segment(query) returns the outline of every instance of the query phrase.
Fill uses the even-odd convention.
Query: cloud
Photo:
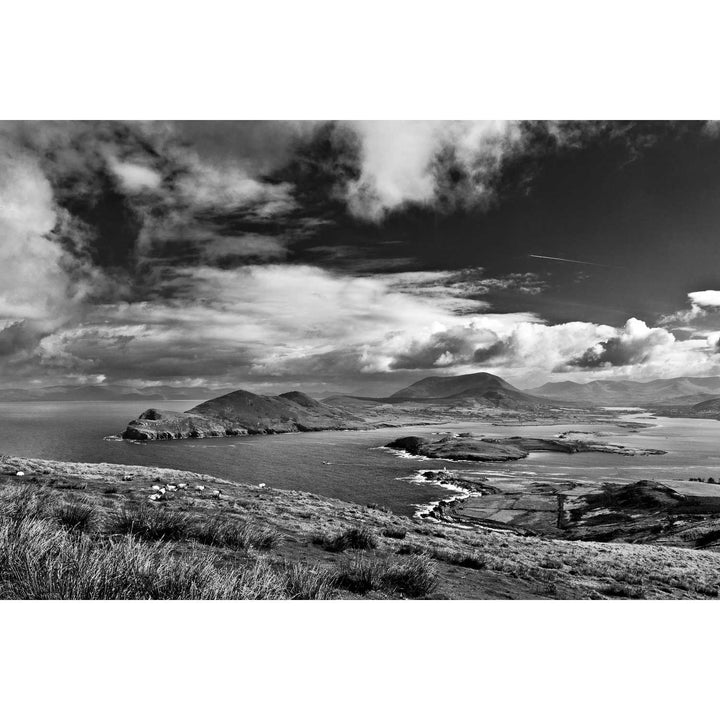
[[[561,148],[577,149],[600,138],[623,147],[630,162],[666,132],[673,132],[672,126],[650,126],[646,123],[576,122],[460,121],[356,121],[341,124],[356,135],[359,145],[356,156],[350,159],[357,165],[357,172],[345,173],[338,181],[339,193],[344,199],[351,214],[365,221],[380,222],[389,213],[410,205],[421,205],[441,211],[486,207],[494,200],[504,166],[522,157],[527,161],[521,183],[527,184],[530,180],[535,159]]]
[[[164,277],[156,298],[96,305],[87,311],[82,323],[64,326],[45,336],[34,351],[25,351],[23,363],[12,368],[15,377],[106,376],[110,382],[133,380],[223,386],[242,384],[319,377],[340,387],[350,378],[415,377],[429,372],[454,374],[487,369],[520,384],[546,380],[553,371],[582,376],[590,370],[598,377],[695,374],[716,369],[720,359],[705,339],[677,342],[669,332],[632,318],[621,329],[581,321],[550,325],[532,313],[494,313],[485,305],[460,313],[449,303],[438,303],[434,295],[415,290],[439,279],[432,274],[415,274],[416,288],[405,273],[357,277],[305,265],[270,264],[233,267],[181,267]],[[13,327],[8,334],[23,334],[20,328]]]
[[[714,290],[705,290],[687,293],[690,301],[690,308],[661,317],[659,321],[660,325],[671,328],[675,332],[680,332],[691,337],[707,337],[709,333],[720,329],[720,291]]]
[[[705,309],[706,308],[715,308],[720,307],[720,291],[714,290],[705,290],[705,291],[688,292],[688,297],[691,301],[692,305]]]
[[[535,320],[533,315],[474,315],[467,321],[432,296],[399,290],[396,278],[347,276],[312,266],[272,265],[229,268],[178,268],[165,277],[156,299],[95,306],[80,325],[64,328],[43,340],[35,359],[46,368],[54,367],[68,372],[103,373],[113,381],[142,373],[167,380],[200,376],[230,383],[239,374],[262,376],[285,376],[322,371],[328,373],[387,373],[398,369],[429,366],[450,367],[469,360],[478,346],[490,342],[517,322]]]
[[[492,183],[505,155],[522,145],[523,137],[519,123],[492,121],[476,122],[418,121],[397,122],[389,121],[362,121],[348,124],[360,139],[360,177],[349,180],[345,187],[345,198],[351,213],[366,220],[379,221],[389,212],[410,203],[432,205],[442,198],[457,203],[471,202],[476,205],[492,196]]]
[[[72,275],[79,269],[73,259],[51,236],[59,220],[51,186],[35,158],[6,142],[0,136],[0,321],[32,321],[38,330],[42,324],[56,324],[70,312],[74,302],[84,289],[74,285]],[[15,324],[16,332],[22,326],[24,337],[28,326]]]
[[[188,136],[201,135],[196,125],[190,133],[182,124],[161,122],[42,122],[38,123],[0,123],[0,135],[5,145],[25,154],[42,173],[56,208],[70,213],[74,222],[84,223],[92,240],[94,257],[102,266],[139,265],[148,254],[157,258],[157,243],[162,248],[177,235],[189,243],[195,234],[201,245],[215,229],[216,221],[232,216],[234,224],[249,219],[256,225],[273,222],[296,209],[292,183],[270,181],[258,174],[264,166],[251,152],[235,153],[232,146],[227,146],[225,155],[188,145]],[[265,135],[278,137],[282,132],[271,123],[266,126]],[[220,135],[230,137],[215,124],[203,126],[206,136],[214,129]],[[281,156],[288,162],[291,144],[289,140]],[[230,233],[219,230],[217,236],[242,234],[236,229]],[[294,129],[287,137],[303,134]],[[212,148],[206,137],[204,145]]]
[[[155,190],[159,188],[162,182],[162,177],[159,172],[147,166],[129,162],[122,162],[112,157],[109,161],[110,169],[117,177],[123,189],[131,193],[141,192],[147,190]]]
[[[251,258],[258,260],[274,260],[283,259],[288,253],[288,246],[286,241],[280,238],[253,233],[240,236],[221,236],[209,238],[202,246],[202,250],[205,260],[209,263],[231,263],[237,259],[245,260]]]
[[[0,332],[0,357],[8,356],[33,349],[43,336],[43,332],[42,327],[38,327],[30,321],[24,320],[20,320],[8,323]]]
[[[568,362],[568,366],[591,369],[609,366],[621,366],[641,364],[647,362],[658,350],[667,348],[675,342],[675,337],[669,332],[662,328],[649,328],[646,323],[635,318],[631,318],[626,323],[623,329],[616,335],[589,348],[580,356],[572,359]]]
[[[429,371],[452,373],[487,368],[515,378],[553,372],[635,373],[637,368],[708,368],[718,361],[717,340],[709,341],[720,310],[720,290],[691,293],[687,320],[701,337],[677,342],[668,331],[631,319],[623,329],[583,322],[550,325],[531,312],[494,313],[492,303],[504,293],[531,296],[546,290],[544,277],[526,272],[489,278],[481,267],[450,271],[400,271],[413,265],[399,257],[393,273],[389,261],[372,257],[349,236],[334,246],[327,227],[348,211],[362,222],[375,221],[412,204],[435,208],[480,207],[492,200],[505,163],[544,147],[579,146],[599,128],[575,129],[565,125],[485,122],[204,124],[95,122],[91,123],[0,123],[0,352],[3,381],[106,377],[161,382],[236,384],[239,378],[397,376]],[[293,243],[320,230],[316,254],[336,254],[343,269],[332,272],[309,264],[294,264]],[[539,132],[551,140],[537,143]]]
[[[486,277],[484,269],[480,267],[458,270],[436,271],[413,271],[386,273],[381,277],[395,289],[410,294],[427,297],[449,309],[462,313],[476,312],[489,307],[488,301],[480,298],[486,295],[511,292],[523,295],[533,295],[541,293],[548,285],[535,273],[514,273],[499,277]]]
[[[292,197],[292,186],[287,183],[267,183],[252,177],[244,168],[231,165],[216,165],[206,162],[194,153],[189,153],[183,158],[184,162],[183,172],[175,184],[174,189],[185,202],[196,209],[235,210],[239,208],[252,207],[259,215],[267,217],[287,212],[295,206]]]

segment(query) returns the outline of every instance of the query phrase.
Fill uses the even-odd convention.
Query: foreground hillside
[[[227,482],[222,479],[175,470],[102,464],[68,463],[1,456],[0,461],[0,598],[491,598],[705,598],[719,595],[720,555],[711,551],[668,547],[542,539],[397,516],[381,508],[361,506],[309,494]]]

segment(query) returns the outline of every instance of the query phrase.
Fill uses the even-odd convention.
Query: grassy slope
[[[0,457],[0,597],[383,597],[494,598],[717,597],[720,586],[720,556],[716,552],[659,546],[577,542],[520,537],[510,533],[461,528],[397,516],[379,508],[370,508],[300,492],[273,490],[175,470],[102,464],[98,465]],[[152,485],[187,483],[188,488],[166,493],[161,503],[149,503]],[[159,533],[139,533],[131,521],[148,513],[158,520]],[[27,510],[38,505],[37,498],[44,498],[39,512]],[[92,522],[81,521],[90,506]]]

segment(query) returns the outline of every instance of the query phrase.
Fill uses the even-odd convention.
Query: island
[[[460,461],[503,462],[522,459],[528,456],[530,452],[538,451],[571,453],[588,452],[601,452],[632,456],[665,454],[664,450],[648,449],[638,449],[591,440],[584,440],[561,438],[546,439],[515,436],[502,438],[490,437],[478,437],[469,433],[454,434],[450,433],[437,438],[415,436],[401,437],[387,444],[386,448],[406,452],[412,455],[430,458]]]
[[[138,419],[130,422],[122,435],[123,439],[139,441],[163,440],[329,430],[346,430],[373,427],[361,418],[343,409],[326,405],[299,391],[288,392],[277,396],[262,396],[243,390],[238,390],[200,404],[185,412],[150,409],[141,414]]]

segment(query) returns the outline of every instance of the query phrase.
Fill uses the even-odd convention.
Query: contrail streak
[[[604,267],[608,268],[613,266],[603,264],[584,261],[562,258],[550,256],[539,255],[533,254],[529,254],[529,257],[569,263],[587,265],[593,266]]]

